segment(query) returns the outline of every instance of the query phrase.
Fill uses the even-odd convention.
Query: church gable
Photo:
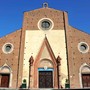
[[[13,59],[18,58],[19,50],[20,40],[21,30],[19,30],[17,31],[12,33],[1,38],[0,47],[0,54],[1,64],[4,64],[6,60],[10,60],[12,58]],[[11,63],[11,62],[10,61],[10,63]]]
[[[0,66],[3,66],[4,64],[5,67],[7,67],[7,66],[5,66],[6,64],[5,63],[7,63],[11,69],[12,71],[12,77],[11,75],[10,77],[11,74],[7,73],[8,72],[4,71],[8,69],[6,68],[4,70],[3,72],[1,70],[0,72],[0,76],[1,74],[4,78],[3,73],[5,74],[8,75],[6,77],[11,80],[8,82],[7,81],[8,87],[12,87],[15,88],[17,84],[18,83],[16,79],[17,78],[18,70],[17,72],[18,68],[18,63],[19,57],[20,43],[21,30],[19,30],[17,31],[12,33],[1,38],[0,39],[1,39],[0,42],[1,40],[0,45]],[[0,80],[2,79],[1,77]]]
[[[63,21],[64,16],[62,11],[57,10],[50,8],[46,7],[48,8],[42,8],[27,12],[24,13],[24,18],[23,29],[26,30],[24,29],[31,30],[38,30],[39,29],[37,25],[39,20],[43,18],[50,18],[55,24],[53,29],[64,29],[64,19]]]
[[[88,47],[90,46],[90,35],[81,31],[76,29],[77,28],[70,27],[67,31],[67,39],[68,49],[72,49],[73,47],[73,52],[77,52],[77,54],[81,54],[85,52],[81,52],[80,53],[79,46],[80,43],[87,44],[87,48]],[[88,55],[89,51],[90,53],[90,48],[87,53],[84,54],[87,55]],[[78,57],[78,56],[77,55],[77,57]]]
[[[81,31],[76,29],[77,28],[70,27],[69,28],[66,32],[67,32],[67,41],[68,55],[68,60],[69,64],[68,62],[69,68],[69,75],[73,77],[71,78],[70,79],[71,84],[72,82],[71,86],[74,87],[73,84],[74,83],[78,80],[79,83],[79,79],[73,81],[72,78],[79,78],[78,72],[80,67],[82,64],[87,62],[87,64],[90,64],[90,35],[85,33]],[[78,82],[77,85],[80,85]],[[73,75],[75,76],[72,76]]]

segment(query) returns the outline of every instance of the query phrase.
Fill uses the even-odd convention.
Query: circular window
[[[10,51],[12,47],[9,43],[7,46],[6,44],[5,50],[6,52],[10,52]]]
[[[44,21],[41,23],[41,27],[46,30],[50,28],[50,22],[46,21]]]
[[[45,19],[41,19],[38,23],[38,28],[42,30],[51,30],[53,28],[53,24],[52,20],[51,20],[47,18],[43,18]]]
[[[6,53],[7,54],[12,52],[13,50],[13,45],[11,43],[8,43],[4,44],[2,49],[4,53]]]
[[[80,52],[84,53],[88,52],[89,48],[88,44],[84,42],[80,42],[78,46],[78,48]]]

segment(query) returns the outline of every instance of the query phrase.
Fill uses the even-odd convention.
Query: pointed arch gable
[[[45,45],[47,49],[51,58],[53,63],[57,66],[56,59],[52,49],[47,38],[48,37],[45,37],[40,49],[38,54],[37,55],[35,60],[34,65],[39,61],[42,53],[45,47]]]
[[[49,68],[53,68],[53,63],[50,59],[44,58],[42,59],[38,62],[38,68],[49,67]],[[44,62],[46,62],[45,64]],[[48,63],[48,64],[47,63]],[[43,66],[44,65],[44,66]]]
[[[54,74],[54,82],[53,87],[56,88],[58,87],[58,82],[57,77],[58,79],[57,74],[57,64],[55,56],[52,49],[46,36],[45,37],[42,44],[38,54],[37,54],[34,64],[34,76],[33,74],[34,81],[34,85],[33,83],[34,87],[34,88],[38,88],[38,63],[40,60],[40,58],[45,47],[47,48],[49,55],[51,58],[52,64],[53,62]]]

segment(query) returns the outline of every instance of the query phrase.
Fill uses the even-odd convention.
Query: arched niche
[[[81,71],[82,74],[86,74],[90,73],[90,66],[87,66],[87,65],[83,67]]]
[[[3,66],[0,71],[0,73],[10,73],[11,71],[9,67],[7,66]]]
[[[2,87],[3,87],[3,84],[2,84],[4,77],[8,78],[8,86],[4,87],[6,88],[10,88],[12,85],[12,70],[9,65],[5,63],[4,65],[0,67],[0,86]],[[1,85],[2,85],[2,86],[1,86]]]
[[[90,79],[90,66],[88,64],[84,63],[85,64],[82,64],[79,70],[79,74],[80,82],[80,86],[81,88],[90,87],[90,86],[85,86],[84,84],[86,80],[85,79],[89,77]],[[88,83],[90,80],[88,80],[87,83],[88,85]]]
[[[42,68],[46,67],[49,68],[53,68],[53,62],[51,60],[47,59],[43,59],[41,60],[40,60],[38,64],[38,68]]]

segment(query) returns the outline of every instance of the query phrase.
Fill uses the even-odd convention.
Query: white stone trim
[[[86,66],[90,67],[88,64],[84,63],[84,65],[83,63],[79,69],[79,78],[80,84],[80,88],[83,88],[82,81],[82,75],[81,77],[82,72],[82,68]]]
[[[52,30],[54,26],[54,25],[53,21],[49,18],[43,18],[39,20],[37,24],[38,28],[41,30],[47,31],[48,30]],[[51,25],[49,29],[45,30],[41,27],[41,22],[45,20],[48,21],[49,21]]]
[[[12,43],[5,43],[2,48],[2,51],[6,54],[7,54],[11,53],[14,49],[14,45]],[[10,51],[8,52],[5,51],[6,44],[7,45],[10,44],[12,47]]]
[[[8,73],[6,72],[7,73],[3,72],[6,74],[10,74],[9,87],[10,89],[12,86],[12,78],[13,74],[12,76],[12,71],[10,67],[5,63],[4,65],[0,67],[0,74],[4,74],[3,73],[2,71],[4,67],[8,67],[6,68],[10,70],[9,71]]]

